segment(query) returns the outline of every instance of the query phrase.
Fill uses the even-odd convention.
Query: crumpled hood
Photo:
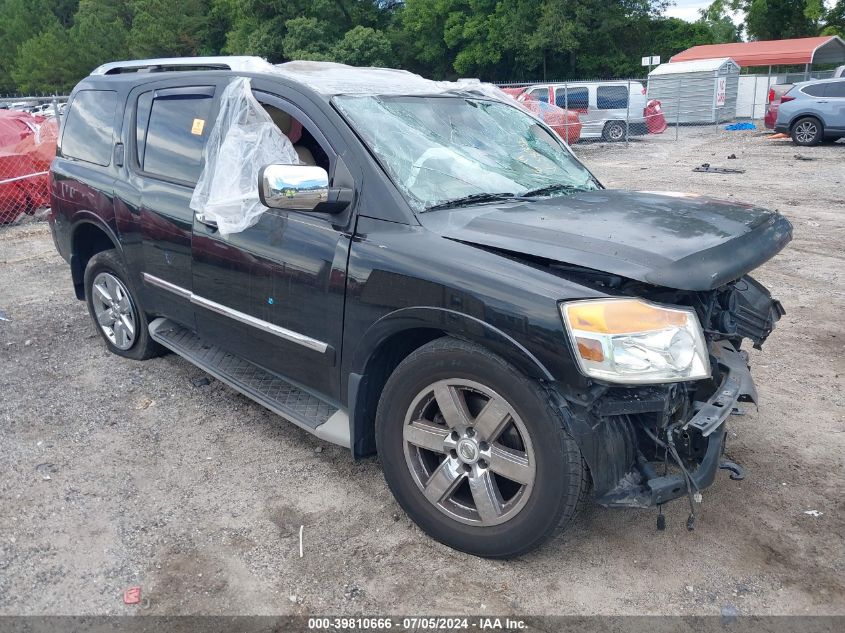
[[[689,194],[598,190],[558,197],[436,210],[419,215],[420,222],[427,228],[453,240],[598,270],[665,287],[697,291],[710,290],[736,279],[770,259],[792,239],[792,225],[779,213],[752,206]]]

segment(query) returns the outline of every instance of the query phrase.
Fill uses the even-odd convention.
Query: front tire
[[[824,134],[823,127],[820,121],[814,117],[803,117],[795,122],[791,131],[791,138],[795,144],[803,146],[811,146],[816,145],[822,141]]]
[[[117,251],[112,249],[95,254],[88,262],[84,276],[85,295],[89,313],[105,343],[111,352],[120,356],[137,360],[144,360],[161,354],[163,350],[149,335],[147,318],[137,294],[128,280],[128,275]]]
[[[586,487],[586,470],[579,451],[541,385],[483,347],[447,337],[431,342],[412,353],[394,370],[383,391],[377,411],[376,436],[378,451],[388,486],[403,509],[428,535],[456,549],[479,556],[498,558],[516,557],[542,544],[560,524],[573,518]]]

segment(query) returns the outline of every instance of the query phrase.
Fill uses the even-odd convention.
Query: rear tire
[[[823,125],[816,117],[802,117],[793,124],[791,131],[791,138],[795,144],[803,146],[811,146],[816,145],[821,142],[824,136]]]
[[[164,349],[150,337],[148,327],[149,323],[137,293],[130,282],[123,263],[116,250],[112,249],[95,254],[89,261],[84,274],[84,282],[86,301],[91,318],[110,351],[119,356],[136,360],[143,360],[163,354]]]
[[[381,395],[376,420],[377,447],[387,484],[406,513],[431,537],[455,549],[483,557],[510,558],[532,550],[548,539],[557,527],[573,518],[588,486],[587,472],[578,448],[542,386],[481,346],[447,337],[426,344],[407,357],[391,375]]]
[[[620,142],[625,140],[626,132],[626,127],[624,123],[619,121],[610,121],[605,124],[602,136],[605,141],[612,142]]]

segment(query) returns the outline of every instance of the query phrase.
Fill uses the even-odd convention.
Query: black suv
[[[548,127],[485,84],[431,82],[405,72],[310,62],[275,66],[253,58],[192,58],[107,64],[79,83],[71,96],[52,173],[52,229],[57,249],[69,263],[73,282],[111,352],[143,360],[169,349],[310,433],[351,449],[354,459],[377,453],[389,487],[405,511],[429,534],[452,547],[481,556],[511,557],[535,547],[574,515],[587,494],[604,506],[649,507],[688,496],[691,528],[701,490],[712,483],[720,466],[741,477],[741,466],[723,460],[727,419],[741,401],[757,401],[743,344],[761,345],[784,310],[748,272],[774,256],[791,239],[792,227],[778,212],[686,194],[607,190]]]

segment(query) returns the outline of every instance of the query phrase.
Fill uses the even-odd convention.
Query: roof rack
[[[181,57],[123,61],[106,63],[94,69],[89,75],[111,75],[129,72],[162,72],[172,70],[219,70],[252,71],[256,70],[256,66],[269,65],[268,61],[256,56],[200,56],[198,57]]]

